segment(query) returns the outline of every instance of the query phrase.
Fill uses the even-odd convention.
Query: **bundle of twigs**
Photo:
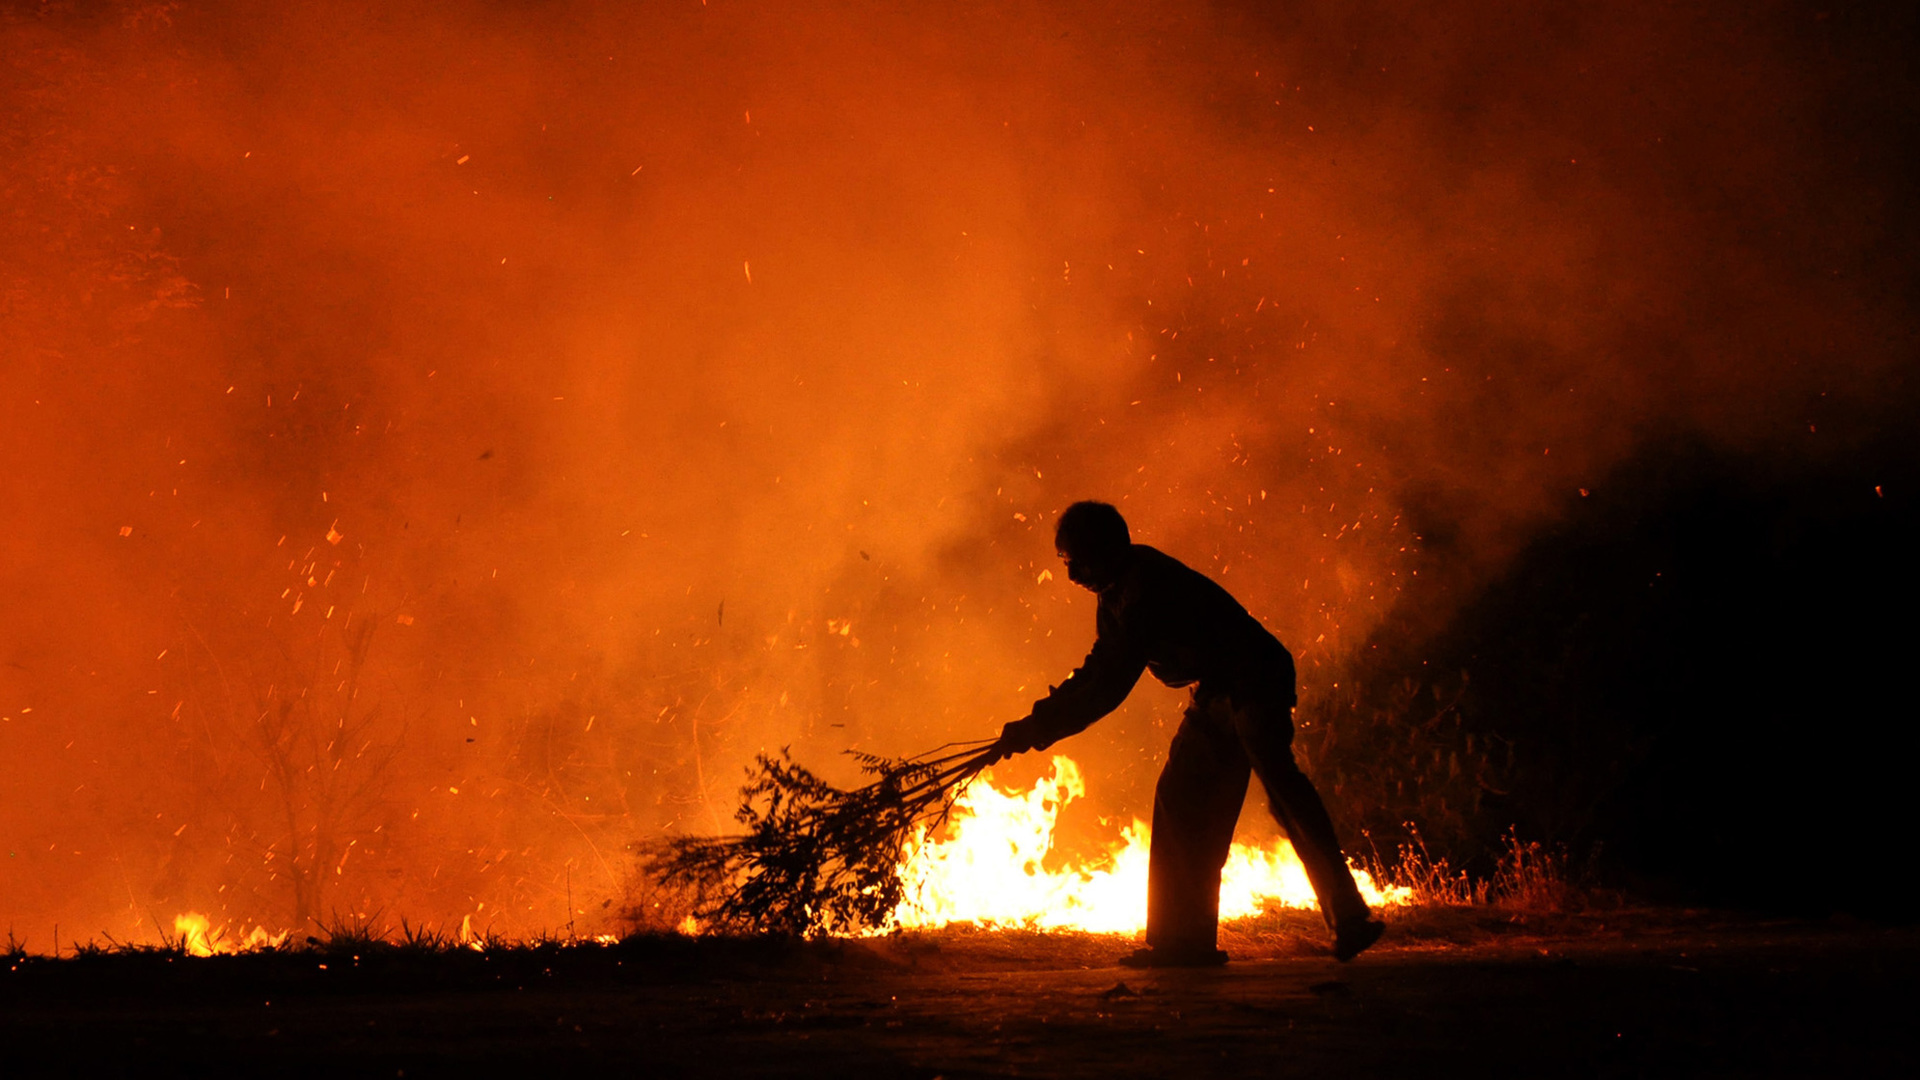
[[[814,936],[883,926],[902,898],[899,865],[905,846],[921,828],[937,828],[963,787],[998,756],[987,742],[951,744],[920,756],[895,759],[852,753],[872,782],[852,790],[840,790],[794,762],[784,748],[778,757],[759,754],[735,817],[748,828],[744,835],[676,837],[654,846],[646,862],[649,873],[665,887],[692,892],[696,917],[717,930]]]

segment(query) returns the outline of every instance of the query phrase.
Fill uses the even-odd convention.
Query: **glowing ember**
[[[899,927],[928,928],[963,922],[990,928],[1016,927],[1130,934],[1144,929],[1150,828],[1137,819],[1122,831],[1121,841],[1099,864],[1048,870],[1043,863],[1052,849],[1054,824],[1064,804],[1086,793],[1081,771],[1069,757],[1054,755],[1051,772],[1025,793],[1003,791],[992,785],[990,771],[963,792],[940,836],[920,839],[910,848],[902,869],[907,896],[894,915]],[[1267,906],[1313,908],[1316,902],[1302,866],[1285,838],[1263,849],[1234,843],[1223,876],[1220,911],[1223,919],[1251,917]],[[1374,907],[1407,903],[1412,891],[1401,886],[1378,887],[1364,870],[1353,871],[1364,898]]]

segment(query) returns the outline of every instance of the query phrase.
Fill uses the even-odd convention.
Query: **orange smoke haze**
[[[1791,10],[1555,12],[1477,4],[1415,18],[1335,4],[1285,15],[1149,4],[712,4],[258,5],[189,2],[8,8],[0,270],[0,506],[0,916],[29,940],[152,936],[182,910],[276,929],[355,912],[520,933],[567,924],[598,931],[625,903],[636,840],[727,827],[741,765],[778,746],[838,777],[844,748],[896,754],[994,733],[1073,667],[1091,638],[1091,605],[1054,564],[1052,518],[1077,497],[1117,502],[1142,539],[1219,577],[1296,652],[1311,697],[1417,572],[1471,586],[1649,434],[1678,431],[1812,455],[1855,436],[1819,421],[1882,394],[1910,331],[1888,271],[1876,169],[1832,116],[1865,93],[1841,67],[1850,31]],[[1075,742],[1095,812],[1143,815],[1177,697],[1154,689]]]

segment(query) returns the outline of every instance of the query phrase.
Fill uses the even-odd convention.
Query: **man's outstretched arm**
[[[1043,750],[1059,740],[1082,731],[1118,707],[1134,688],[1146,666],[1146,652],[1126,634],[1104,629],[1083,664],[1044,698],[1036,702],[1028,717],[1005,725],[998,747],[1003,758],[1029,750]]]

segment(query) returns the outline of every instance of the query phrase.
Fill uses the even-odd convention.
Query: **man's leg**
[[[1254,770],[1266,790],[1271,810],[1284,829],[1306,871],[1327,924],[1337,933],[1344,927],[1357,927],[1371,916],[1347,866],[1327,810],[1308,778],[1301,772],[1291,750],[1292,723],[1288,712],[1259,705],[1243,706],[1236,704],[1232,711],[1233,722]]]
[[[1198,701],[1190,707],[1171,744],[1168,760],[1158,781],[1154,805],[1149,874],[1147,945],[1154,951],[1210,953],[1216,948],[1220,879],[1246,792],[1250,767],[1239,740],[1223,710],[1210,713]]]

